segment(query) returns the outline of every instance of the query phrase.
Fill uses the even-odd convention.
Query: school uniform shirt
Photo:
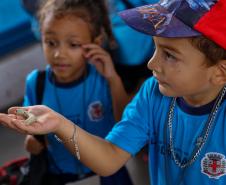
[[[94,66],[88,65],[87,75],[79,80],[66,84],[54,82],[52,72],[49,66],[46,69],[46,75],[42,104],[47,106],[58,112],[80,127],[93,134],[104,138],[114,125],[115,121],[113,115],[112,105],[110,91],[107,82],[96,70]],[[65,148],[63,144],[58,141],[54,136],[54,134],[48,134],[48,150],[50,155],[53,160],[50,160],[50,171],[53,173],[67,173],[78,174],[91,172],[90,170],[84,166]],[[27,76],[26,83],[26,91],[24,99],[24,105],[27,106],[36,104],[36,82],[38,70],[34,70]]]
[[[170,151],[169,142],[168,113],[173,98],[167,97],[162,95],[159,90],[157,80],[153,77],[146,81],[139,92],[127,107],[123,114],[123,118],[119,123],[115,125],[113,129],[106,138],[109,141],[134,156],[145,144],[149,144],[149,170],[150,180],[152,185],[183,185],[198,184],[207,185],[211,184],[218,185],[226,185],[226,161],[225,157],[226,153],[226,98],[224,95],[222,104],[220,106],[206,142],[197,158],[191,165],[184,169],[177,166]],[[206,105],[199,107],[191,107],[181,98],[177,98],[173,114],[172,125],[173,145],[176,157],[180,161],[186,162],[191,158],[192,152],[197,145],[202,132],[205,127],[207,120],[213,106],[214,101]]]

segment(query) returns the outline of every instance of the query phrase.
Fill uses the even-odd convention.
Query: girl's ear
[[[103,44],[104,39],[103,38],[103,34],[101,34],[94,39],[94,43],[100,46]]]
[[[225,85],[226,83],[226,60],[222,60],[217,64],[216,68],[215,79],[215,83],[217,83],[219,85]]]

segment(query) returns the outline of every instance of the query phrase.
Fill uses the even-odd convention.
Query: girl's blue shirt
[[[46,77],[42,104],[46,105],[64,116],[80,127],[93,134],[104,138],[111,129],[115,123],[113,112],[111,95],[107,81],[96,71],[95,67],[88,65],[88,72],[87,76],[79,80],[67,84],[53,83],[51,67],[50,69],[49,65],[46,69]],[[83,165],[65,148],[63,144],[59,143],[54,136],[54,134],[48,134],[48,150],[56,165],[56,166],[52,163],[49,170],[53,173],[68,173],[77,174],[90,172],[90,170]],[[38,73],[38,70],[34,70],[27,76],[26,85],[26,91],[24,99],[24,106],[36,105],[36,81]],[[56,169],[60,167],[60,171]]]

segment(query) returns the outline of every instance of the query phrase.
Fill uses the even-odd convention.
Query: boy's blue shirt
[[[169,145],[169,134],[167,131],[167,141],[168,145],[165,144],[166,142],[164,129],[168,119],[169,108],[172,98],[164,96],[159,92],[158,84],[156,79],[153,77],[146,81],[139,92],[132,101],[126,108],[121,121],[115,125],[113,129],[106,138],[107,140],[133,155],[135,155],[145,144],[149,144],[149,158],[150,162],[149,169],[151,184],[158,185],[179,184],[179,179],[182,175],[183,170],[176,165],[171,155],[165,155],[170,154]],[[226,101],[224,96],[224,100],[220,107],[214,122],[214,127],[211,131],[208,139],[196,161],[184,171],[184,180],[181,184],[205,184],[203,185],[212,184],[221,185],[226,184],[226,161],[225,157],[226,153]],[[174,112],[173,127],[173,140],[176,153],[184,160],[188,160],[196,144],[196,141],[206,123],[209,114],[213,103],[197,108],[191,107],[184,102],[182,98],[178,98]],[[166,184],[166,175],[168,179]]]
[[[88,70],[88,74],[86,78],[79,81],[73,82],[69,84],[55,84],[55,89],[51,77],[51,71],[49,65],[46,69],[45,89],[44,91],[42,104],[46,105],[56,111],[60,113],[67,118],[78,125],[80,127],[93,134],[104,138],[114,125],[115,121],[113,115],[112,105],[110,92],[109,87],[106,80],[99,74],[93,66],[89,65]],[[56,139],[53,134],[48,134],[48,140],[49,144],[48,149],[58,168],[64,173],[70,173],[74,174],[85,173],[90,172],[90,170],[84,166],[65,148],[63,144],[59,143]],[[38,71],[34,70],[27,76],[26,85],[26,91],[24,99],[24,105],[27,106],[36,104],[36,90],[35,90]],[[52,164],[50,170],[54,173],[59,173]],[[61,108],[61,111],[57,101],[56,94],[58,97]]]

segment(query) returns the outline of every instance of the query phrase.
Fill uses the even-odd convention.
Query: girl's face
[[[64,83],[65,82],[70,82],[76,80],[84,74],[86,63],[84,56],[84,51],[81,46],[85,44],[91,43],[92,39],[89,24],[82,19],[74,15],[67,15],[59,17],[55,17],[51,14],[48,14],[42,24],[41,30],[42,34],[42,38],[43,50],[47,61],[50,65],[56,77],[57,81]]]
[[[154,55],[148,64],[149,69],[153,70],[153,74],[158,81],[161,93],[167,96],[179,97],[183,97],[189,103],[193,105],[203,104],[208,98],[209,96],[214,95],[214,87],[211,81],[213,74],[215,66],[207,67],[206,58],[204,54],[194,47],[188,39],[182,38],[178,39],[174,38],[166,38],[154,37],[156,48]]]

